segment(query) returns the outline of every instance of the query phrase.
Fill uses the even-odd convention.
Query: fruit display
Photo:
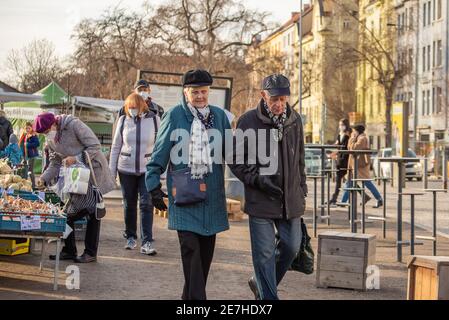
[[[8,164],[6,159],[0,159],[0,174],[8,174],[12,172],[12,170],[10,166]]]
[[[32,185],[31,181],[24,179],[21,177],[17,175],[9,174],[5,174],[7,175],[0,175],[0,188],[7,189],[11,189],[19,191],[32,191]]]
[[[53,205],[50,203],[22,199],[20,197],[16,197],[3,194],[0,200],[0,212],[5,212],[15,214],[23,214],[30,215],[34,214],[43,216],[48,215],[55,215],[62,216],[62,210],[57,206]]]

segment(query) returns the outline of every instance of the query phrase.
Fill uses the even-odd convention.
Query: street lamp
[[[298,28],[299,36],[299,57],[300,61],[299,66],[299,94],[299,98],[298,103],[299,101],[299,114],[302,115],[302,89],[303,85],[302,74],[302,68],[303,60],[302,62],[303,57],[302,46],[302,18],[303,12],[302,14],[303,8],[303,0],[300,0],[300,11]]]

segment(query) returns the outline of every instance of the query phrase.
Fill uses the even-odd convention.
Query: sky
[[[53,42],[57,54],[61,57],[68,55],[74,51],[74,45],[70,38],[74,26],[82,19],[100,17],[103,11],[120,3],[121,7],[139,10],[143,4],[144,0],[0,0],[0,79],[4,78],[3,74],[5,69],[6,58],[11,49],[19,49],[36,39],[45,38]],[[298,11],[300,0],[244,0],[245,4],[250,8],[271,12],[275,21],[282,23],[289,19],[292,11]],[[150,0],[150,4],[158,5],[166,0]],[[309,0],[304,0],[305,4]]]

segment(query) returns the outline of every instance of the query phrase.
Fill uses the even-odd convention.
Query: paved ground
[[[38,269],[39,256],[30,254],[14,257],[0,257],[0,299],[179,299],[183,282],[178,240],[175,232],[167,230],[167,221],[155,215],[154,231],[158,255],[153,257],[144,256],[137,251],[127,251],[123,249],[124,241],[120,233],[123,228],[123,217],[121,201],[109,199],[108,204],[108,215],[102,222],[101,242],[98,262],[93,264],[80,265],[81,281],[81,290],[67,290],[64,285],[67,275],[62,272],[59,281],[62,287],[56,292],[52,291],[52,272],[53,262],[46,260],[44,272],[40,273]],[[406,299],[407,271],[405,263],[396,263],[394,214],[389,214],[388,232],[387,238],[383,240],[379,222],[369,226],[367,231],[378,236],[376,262],[381,271],[381,289],[368,292],[334,289],[319,289],[315,287],[315,274],[309,276],[292,271],[288,273],[279,288],[279,294],[282,299]],[[253,299],[246,281],[252,272],[250,245],[247,219],[241,222],[231,223],[231,229],[219,235],[207,290],[209,299]],[[334,209],[332,213],[332,225],[320,224],[318,232],[322,232],[329,229],[348,231],[347,210]],[[440,238],[438,255],[449,255],[449,240]],[[416,254],[431,254],[430,243],[416,248]],[[70,263],[61,262],[61,269],[63,272]],[[404,239],[408,236],[407,224],[404,231]],[[307,217],[311,216],[309,199]],[[394,212],[394,203],[387,206]],[[426,201],[422,206],[429,209],[429,205]],[[315,250],[317,239],[312,239]],[[427,234],[423,229],[416,232]],[[405,253],[404,262],[409,257]],[[79,252],[83,244],[79,243]],[[408,247],[403,250],[408,254]]]

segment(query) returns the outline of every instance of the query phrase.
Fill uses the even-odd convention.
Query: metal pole
[[[363,188],[362,195],[362,232],[364,235],[365,231],[365,196],[366,198],[365,189],[365,185],[363,181],[362,184]]]
[[[447,156],[446,149],[444,146],[443,151],[443,166],[442,170],[443,174],[443,189],[445,189],[446,190],[448,186],[447,171]]]
[[[433,193],[433,221],[432,236],[434,237],[433,246],[433,256],[436,256],[437,252],[437,227],[436,223],[437,217],[437,208],[436,210],[437,202],[437,193],[435,190]]]
[[[414,203],[414,196],[415,195],[411,194],[411,225],[410,244],[410,254],[413,255],[414,255],[415,238],[415,234],[414,230],[415,226],[415,222]]]
[[[423,186],[423,190],[428,189],[428,158],[424,158],[424,169]]]
[[[352,209],[352,233],[357,233],[357,191],[354,190],[353,193],[352,201],[351,205]],[[354,157],[354,179],[357,179],[357,174],[358,170],[357,165],[358,167],[358,156],[355,152]],[[353,182],[353,188],[357,188],[357,184],[356,180],[354,184]]]
[[[398,189],[397,211],[397,261],[400,262],[402,261],[402,194],[402,186],[403,186],[401,182],[402,180],[402,164],[399,160],[398,165],[398,185],[397,183]]]
[[[317,177],[314,177],[314,200],[313,219],[313,228],[314,238],[318,237],[317,236]]]
[[[333,172],[328,172],[327,175],[327,225],[330,226],[330,176],[332,173]]]
[[[325,166],[325,151],[324,147],[321,147],[321,210],[320,215],[321,217],[324,216],[324,211],[325,211],[324,207],[325,197],[325,179],[326,179],[324,174]]]
[[[385,178],[383,181],[383,217],[384,218],[383,223],[383,237],[385,240],[386,236],[386,206],[387,208],[386,199],[386,195],[387,181]]]

